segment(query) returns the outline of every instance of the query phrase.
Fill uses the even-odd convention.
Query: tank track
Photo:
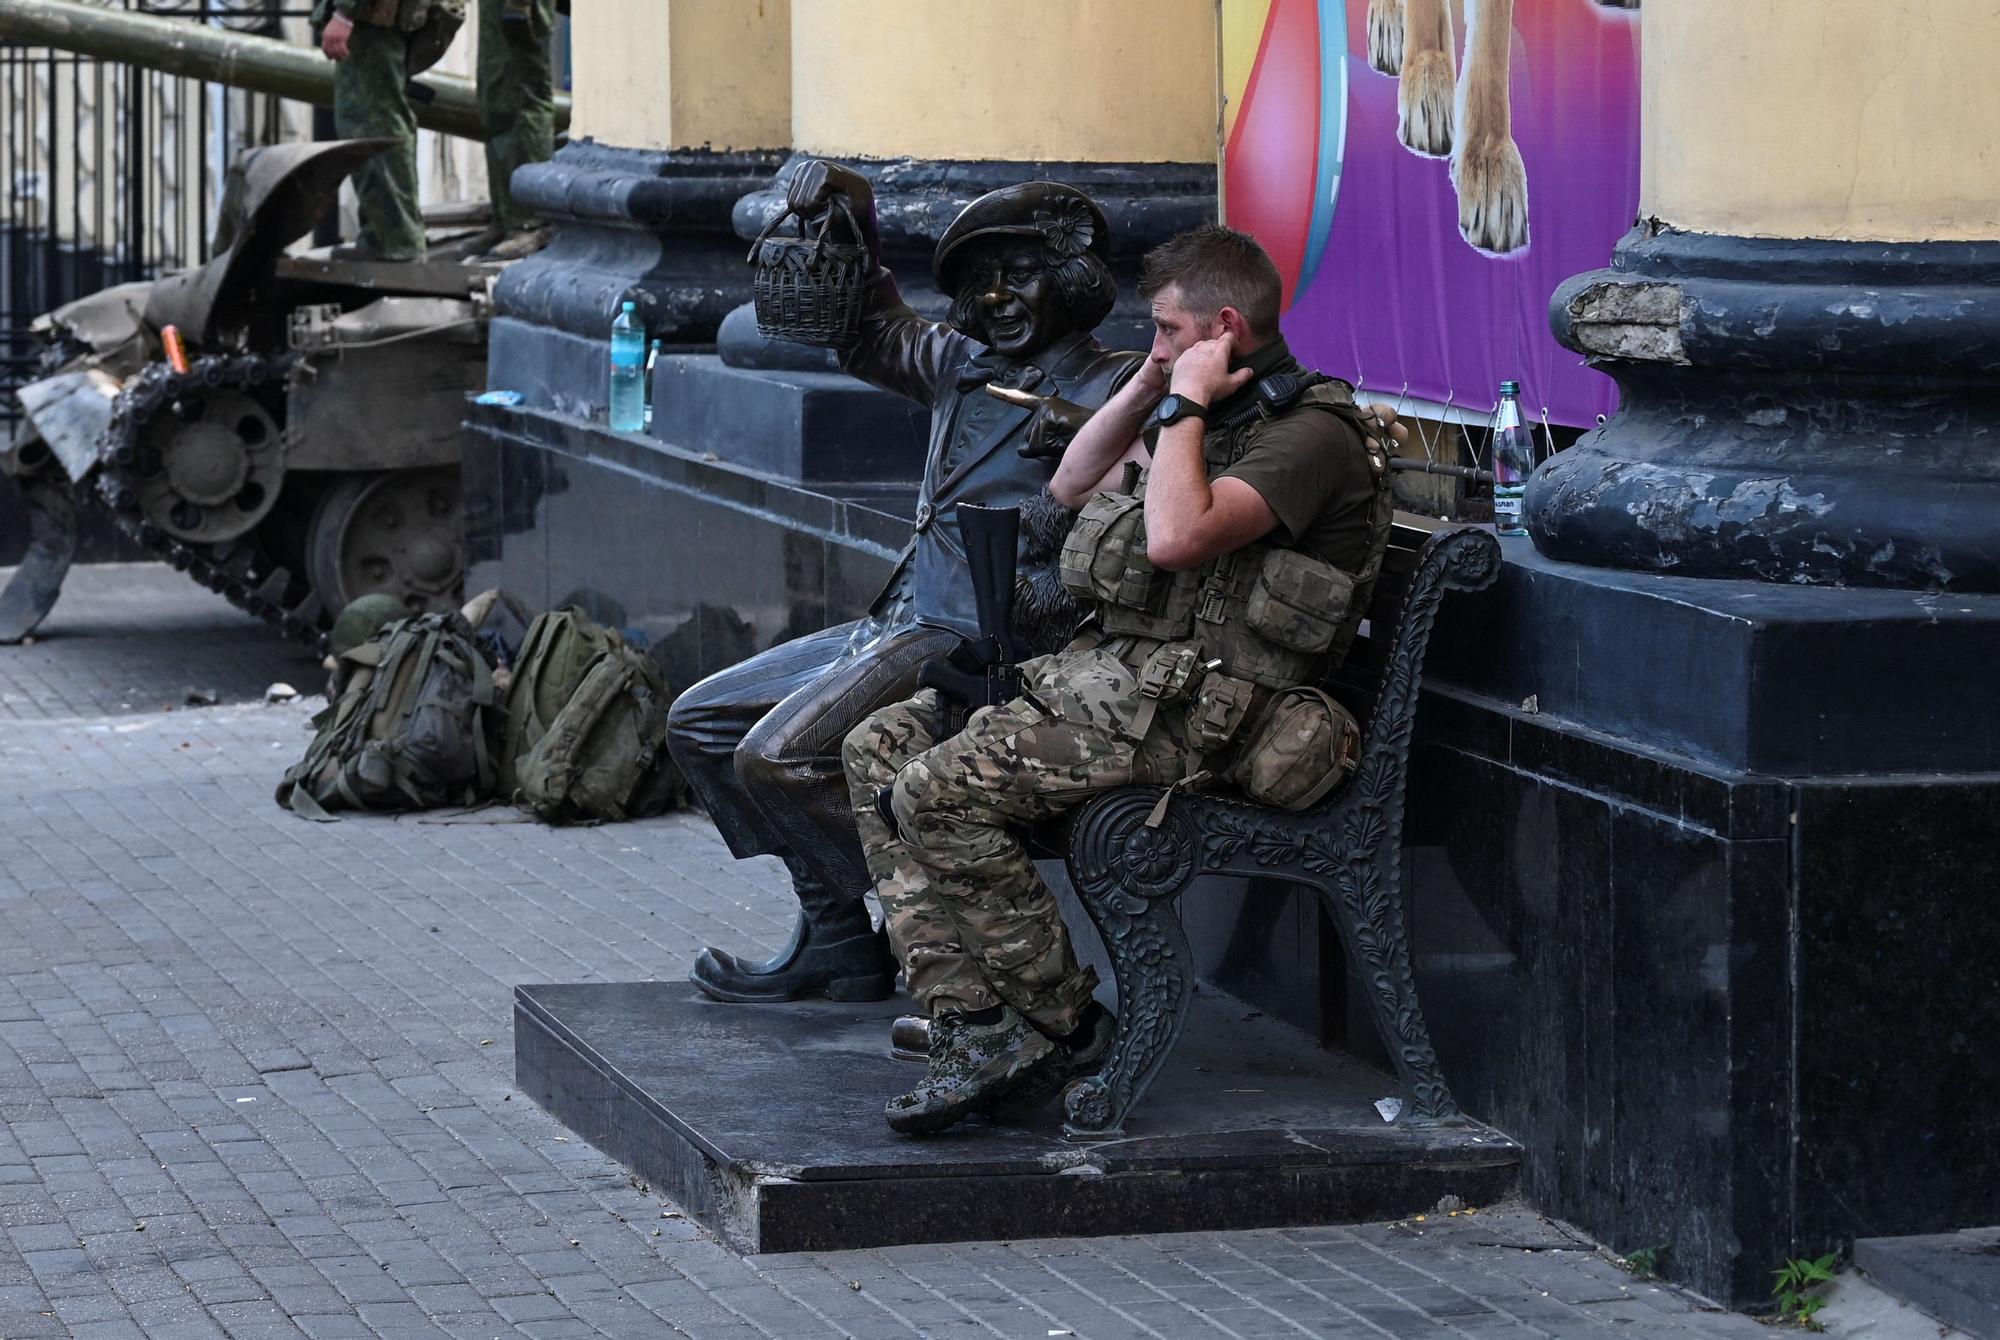
[[[139,500],[137,467],[141,432],[150,419],[182,398],[225,389],[250,393],[283,387],[298,365],[294,356],[272,357],[253,355],[209,355],[193,361],[186,373],[175,373],[167,363],[152,364],[127,381],[116,400],[101,456],[97,488],[120,529],[149,551],[240,608],[265,620],[299,643],[315,651],[323,650],[322,606],[304,576],[266,562],[252,539],[257,527],[231,540],[213,543],[189,543],[168,534],[145,515]],[[295,587],[307,593],[287,603],[288,593]]]

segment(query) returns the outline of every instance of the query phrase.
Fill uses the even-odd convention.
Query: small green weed
[[[1810,1291],[1817,1286],[1833,1280],[1836,1255],[1830,1253],[1815,1260],[1788,1259],[1782,1268],[1774,1272],[1776,1281],[1772,1294],[1778,1300],[1778,1320],[1782,1323],[1793,1323],[1804,1329],[1817,1332],[1825,1328],[1815,1320],[1815,1315],[1826,1302],[1824,1298]]]
[[[1642,1281],[1660,1279],[1663,1275],[1672,1246],[1666,1242],[1633,1250],[1622,1258],[1623,1267]]]

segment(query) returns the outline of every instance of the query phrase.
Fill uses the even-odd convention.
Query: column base
[[[1551,557],[1597,565],[1702,577],[1739,577],[1794,584],[1896,587],[1943,591],[2000,591],[2000,405],[2000,243],[1866,244],[1683,234],[1651,223],[1621,242],[1612,268],[1574,277],[1551,300],[1556,337],[1618,380],[1623,404],[1616,417],[1543,466],[1528,484],[1527,520],[1538,547]]]
[[[634,300],[646,332],[670,345],[712,345],[724,315],[750,297],[750,274],[742,244],[731,231],[731,212],[738,198],[766,181],[784,159],[779,151],[637,150],[584,140],[563,146],[549,162],[522,168],[513,180],[516,198],[554,224],[554,238],[546,249],[506,269],[496,286],[489,386],[521,391],[529,403],[558,406],[571,413],[601,412],[608,401],[608,340],[621,301]]]

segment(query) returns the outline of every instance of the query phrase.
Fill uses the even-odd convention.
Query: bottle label
[[[1522,535],[1526,533],[1523,517],[1523,491],[1517,487],[1509,489],[1503,486],[1495,488],[1493,500],[1494,519],[1498,532],[1507,535]]]

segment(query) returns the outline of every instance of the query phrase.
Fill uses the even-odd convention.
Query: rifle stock
[[[947,656],[928,661],[920,670],[918,683],[971,708],[1007,703],[1020,694],[1020,681],[1011,626],[1011,612],[1018,557],[1020,518],[1018,507],[989,507],[959,502],[956,513],[973,587],[980,638],[968,641]]]

